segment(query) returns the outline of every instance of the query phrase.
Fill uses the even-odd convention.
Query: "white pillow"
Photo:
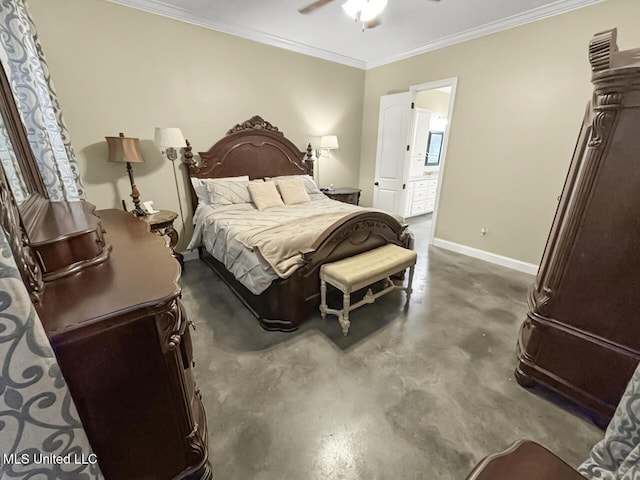
[[[273,181],[267,181],[263,182],[251,183],[248,188],[253,202],[259,210],[261,210],[272,207],[283,206],[284,204],[279,194]]]
[[[212,182],[207,184],[207,188],[209,199],[209,204],[213,206],[217,206],[237,204],[250,203],[251,199],[248,189],[249,181],[239,180],[212,179]]]
[[[277,185],[285,205],[292,205],[296,204],[307,203],[311,201],[309,196],[307,193],[303,179],[299,177],[295,177],[287,179],[285,178],[277,180]]]
[[[290,175],[288,176],[283,176],[273,177],[272,180],[277,180],[297,178],[301,178],[304,182],[305,187],[307,194],[316,194],[323,193],[319,189],[313,178],[309,175]]]
[[[248,181],[249,179],[248,175],[243,176],[222,178],[218,179],[190,177],[191,182],[197,197],[199,203],[208,204],[210,200],[209,198],[209,194],[207,190],[207,185],[211,183],[214,180],[242,181]]]

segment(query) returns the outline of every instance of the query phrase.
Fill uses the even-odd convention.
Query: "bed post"
[[[308,145],[306,151],[306,155],[304,161],[305,166],[307,170],[308,175],[309,175],[314,178],[314,164],[313,149],[310,142]]]
[[[182,161],[186,166],[190,181],[192,175],[194,171],[197,167],[197,163],[194,158],[192,147],[191,143],[187,140],[185,140],[186,144],[183,155]],[[189,180],[188,186],[191,202],[192,210],[192,214],[195,213],[196,208],[198,204],[198,199],[192,184]]]

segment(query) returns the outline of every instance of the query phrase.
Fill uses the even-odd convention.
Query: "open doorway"
[[[437,212],[437,207],[446,158],[446,150],[453,111],[453,103],[457,78],[436,82],[432,82],[415,86],[410,89],[413,93],[413,107],[410,152],[405,199],[405,218],[412,218],[411,224],[420,220],[424,229],[428,231],[429,245],[433,242]]]
[[[457,78],[452,78],[413,86],[407,92],[381,97],[374,191],[374,207],[398,214],[421,230],[420,236],[427,239],[429,244],[433,242],[440,193],[446,157]]]

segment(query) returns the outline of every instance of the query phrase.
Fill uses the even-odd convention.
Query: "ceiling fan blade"
[[[310,13],[319,8],[333,1],[334,0],[318,0],[298,10],[300,14],[306,14]]]

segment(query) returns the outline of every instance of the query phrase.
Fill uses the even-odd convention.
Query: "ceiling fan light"
[[[343,10],[348,16],[357,21],[360,12],[362,7],[362,0],[347,0],[342,6]]]
[[[347,15],[356,21],[366,22],[371,20],[378,16],[385,8],[388,0],[348,0],[341,6]]]

